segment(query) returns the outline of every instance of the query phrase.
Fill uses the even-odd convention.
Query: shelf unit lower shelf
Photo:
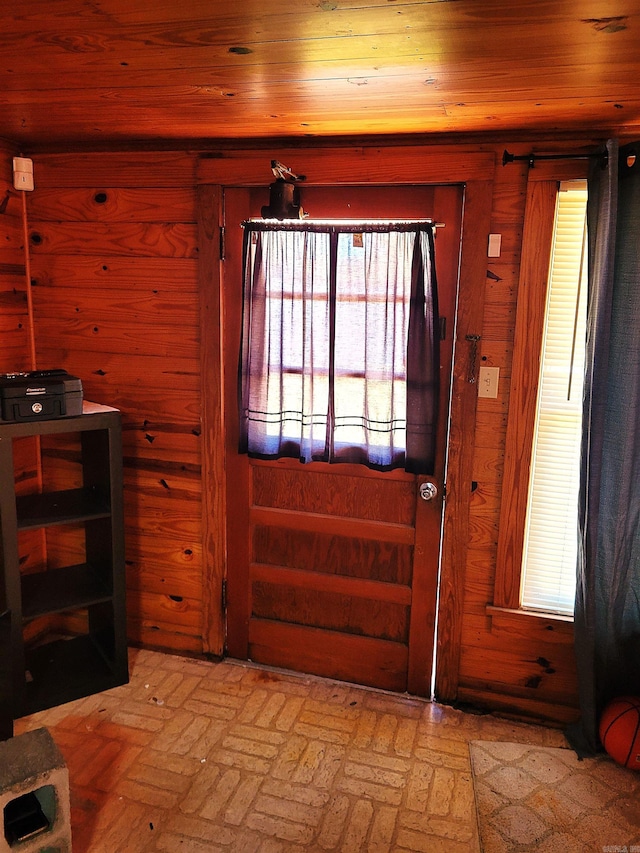
[[[19,496],[16,499],[18,529],[23,530],[38,528],[108,517],[110,513],[108,502],[93,489],[85,488],[79,488],[58,491],[53,493]]]
[[[111,601],[112,591],[102,577],[87,563],[70,566],[22,576],[22,615],[25,620],[40,616],[88,607],[94,604]]]

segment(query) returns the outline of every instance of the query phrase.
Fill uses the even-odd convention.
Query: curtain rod
[[[327,233],[398,232],[405,232],[418,230],[425,231],[445,227],[445,222],[435,222],[431,219],[412,220],[315,220],[306,219],[250,219],[241,223],[241,227],[251,231],[310,231],[320,233]]]
[[[529,167],[534,168],[536,160],[574,160],[591,159],[596,157],[601,158],[603,169],[608,164],[608,153],[605,148],[589,154],[568,154],[540,155],[533,153],[522,155],[516,155],[509,152],[505,149],[503,154],[502,165],[504,166],[515,161],[528,161]]]

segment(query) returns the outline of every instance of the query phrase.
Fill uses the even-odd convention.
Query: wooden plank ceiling
[[[635,133],[640,127],[640,90],[637,85],[640,53],[640,4],[635,0],[377,0],[25,0],[0,5],[0,135],[29,149],[92,144],[116,145],[129,142],[188,141],[201,145],[208,140],[425,133],[604,131]]]

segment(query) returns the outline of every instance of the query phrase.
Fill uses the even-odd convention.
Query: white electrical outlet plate
[[[479,371],[478,386],[478,397],[485,398],[497,398],[498,394],[499,374],[499,367],[481,367]]]

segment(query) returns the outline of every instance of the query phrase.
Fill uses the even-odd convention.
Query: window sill
[[[522,609],[518,609],[499,607],[492,605],[487,605],[486,608],[487,615],[494,616],[508,615],[512,617],[530,619],[528,618],[557,621],[573,624],[574,617],[569,615],[556,613],[538,611]]]
[[[491,634],[504,636],[530,638],[534,636],[547,642],[569,644],[573,644],[573,617],[561,614],[545,613],[528,610],[506,608],[487,605],[485,611],[491,622]]]

